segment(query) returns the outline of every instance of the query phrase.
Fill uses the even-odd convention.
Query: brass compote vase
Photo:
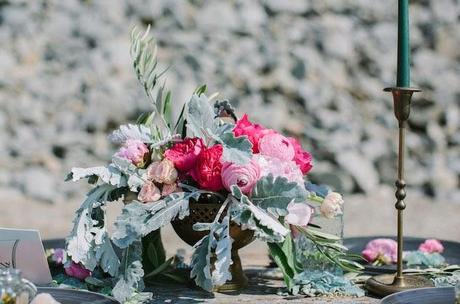
[[[176,220],[172,221],[172,226],[179,237],[188,244],[192,246],[208,234],[207,231],[194,231],[192,226],[196,223],[209,223],[213,222],[224,200],[216,194],[206,193],[200,196],[198,201],[191,199],[189,203],[190,215],[181,220]],[[238,250],[251,243],[254,239],[254,234],[252,230],[244,230],[234,222],[230,222],[230,235],[233,240],[231,253],[232,263],[229,270],[233,278],[223,285],[215,287],[213,291],[220,292],[231,292],[241,290],[248,286],[248,280],[243,271],[239,255]],[[226,214],[228,206],[221,215],[222,219]]]

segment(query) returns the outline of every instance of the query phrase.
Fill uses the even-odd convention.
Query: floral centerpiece
[[[130,298],[134,292],[144,287],[143,280],[160,273],[172,264],[165,258],[158,232],[160,228],[172,222],[183,220],[190,215],[194,202],[198,202],[203,195],[211,195],[220,198],[218,210],[211,221],[194,223],[193,230],[199,231],[204,236],[195,244],[189,273],[196,285],[211,292],[231,279],[232,251],[233,241],[230,226],[237,226],[240,231],[251,231],[251,237],[266,241],[271,255],[283,273],[288,290],[299,290],[296,277],[302,270],[295,258],[295,245],[293,238],[300,234],[310,239],[325,258],[348,270],[355,270],[361,267],[347,255],[340,238],[322,232],[320,227],[309,224],[315,206],[324,217],[331,218],[341,213],[342,197],[336,193],[315,192],[315,187],[310,182],[307,187],[305,175],[312,169],[312,157],[295,138],[288,137],[250,121],[246,114],[239,119],[228,101],[215,100],[216,95],[206,95],[206,86],[199,87],[185,104],[177,118],[172,118],[172,96],[165,86],[158,86],[159,76],[154,45],[148,34],[133,30],[131,52],[136,76],[155,108],[152,112],[141,115],[136,124],[123,125],[109,136],[110,140],[121,146],[108,165],[90,168],[72,168],[68,180],[76,181],[85,178],[94,186],[76,213],[73,229],[67,239],[67,273],[85,279],[93,273],[102,273],[113,286],[112,294],[121,301]],[[105,210],[108,202],[122,199],[126,204],[115,222],[112,236],[108,234]],[[146,256],[155,261],[146,266]]]

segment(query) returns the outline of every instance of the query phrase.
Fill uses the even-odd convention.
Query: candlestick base
[[[408,275],[398,278],[395,277],[395,274],[385,274],[372,277],[366,281],[365,288],[371,293],[383,297],[393,293],[400,292],[405,290],[428,287],[434,287],[433,282],[427,278],[419,275]]]

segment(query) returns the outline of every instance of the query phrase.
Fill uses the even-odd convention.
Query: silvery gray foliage
[[[114,251],[107,234],[104,218],[104,212],[101,208],[108,199],[110,192],[114,190],[114,186],[105,184],[95,187],[89,192],[86,199],[81,206],[76,212],[76,216],[73,222],[74,226],[66,240],[67,244],[67,252],[74,262],[83,264],[87,269],[92,270],[98,265],[102,267],[104,271],[112,275],[116,274],[120,262]]]
[[[80,168],[74,167],[69,174],[66,179],[67,180],[77,181],[84,178],[90,178],[95,177],[99,178],[102,182],[108,184],[118,187],[123,187],[127,185],[127,179],[117,167],[111,164],[107,166],[100,166],[88,168]]]
[[[435,267],[439,267],[445,264],[446,262],[445,258],[440,254],[436,252],[432,253],[428,253],[420,251],[408,251],[410,252],[405,252],[404,256],[404,260],[407,264],[408,266],[412,266],[416,265],[418,266]]]
[[[249,162],[252,156],[252,144],[246,136],[235,137],[232,131],[222,133],[220,136],[213,136],[213,138],[223,146],[223,150],[222,161],[227,162],[231,162],[237,164],[245,164]]]
[[[269,213],[276,217],[288,215],[287,207],[290,202],[302,203],[305,202],[308,193],[305,188],[299,185],[295,182],[290,182],[285,178],[279,176],[275,178],[272,174],[267,175],[258,180],[253,190],[251,198],[252,202],[257,206],[265,210]]]
[[[363,297],[366,293],[354,284],[348,279],[342,276],[335,275],[326,271],[305,271],[294,276],[294,285],[292,289],[292,294],[303,294],[311,297],[320,296],[344,295],[347,296]]]
[[[137,192],[139,188],[143,185],[145,181],[142,177],[145,171],[144,169],[139,169],[128,160],[120,157],[114,156],[112,159],[112,164],[121,172],[127,177],[127,182],[126,182],[129,187],[131,191]]]
[[[209,234],[199,241],[194,247],[194,252],[192,256],[191,267],[191,277],[194,278],[196,284],[207,291],[212,291],[214,286],[220,286],[232,278],[229,268],[232,263],[231,256],[232,243],[233,241],[230,236],[229,228],[230,224],[230,216],[226,215],[219,223],[216,215],[216,220],[212,223],[198,223],[194,225],[193,229],[198,231],[209,230]],[[210,258],[213,253],[215,254],[214,268],[211,273],[211,262]]]
[[[160,228],[169,223],[176,218],[182,219],[189,215],[189,198],[199,199],[199,192],[179,192],[173,193],[160,200],[153,203],[146,203],[132,202],[124,207],[121,214],[117,218],[114,224],[116,229],[113,234],[113,241],[119,248],[125,248],[149,233]]]
[[[143,290],[144,286],[142,279],[144,275],[144,271],[142,267],[142,248],[141,241],[135,241],[129,246],[123,250],[122,260],[120,265],[119,274],[117,278],[117,282],[114,287],[112,291],[115,298],[120,301],[123,302],[132,297],[135,292]]]
[[[214,112],[212,106],[210,105],[208,97],[204,93],[199,95],[197,94],[193,94],[189,102],[187,103],[185,115],[187,123],[187,127],[191,132],[194,136],[199,137],[205,139],[210,137],[210,133],[214,133],[217,128],[217,125],[214,118]]]
[[[111,133],[108,137],[113,143],[121,144],[125,143],[128,139],[141,141],[145,143],[149,143],[152,142],[152,133],[150,129],[144,125],[140,124],[128,124],[126,125],[122,125],[116,130]]]
[[[254,231],[256,237],[263,241],[270,242],[282,242],[284,238],[290,231],[276,219],[262,209],[252,203],[247,196],[243,194],[239,188],[235,185],[232,186],[233,203],[230,208],[231,218],[234,222],[242,226],[243,229],[249,229]]]

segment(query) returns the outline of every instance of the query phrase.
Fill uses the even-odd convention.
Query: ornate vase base
[[[230,267],[230,271],[232,275],[232,280],[228,281],[223,285],[215,287],[213,290],[214,292],[227,293],[236,292],[246,288],[248,285],[248,279],[244,273],[242,267],[240,258],[237,251],[235,249],[232,253],[232,264]]]
[[[435,287],[432,281],[422,276],[414,275],[407,275],[402,278],[403,279],[395,280],[395,274],[384,274],[382,275],[375,276],[367,280],[365,287],[368,291],[376,295],[381,296],[386,296],[394,293],[403,291],[411,289],[429,287]]]

